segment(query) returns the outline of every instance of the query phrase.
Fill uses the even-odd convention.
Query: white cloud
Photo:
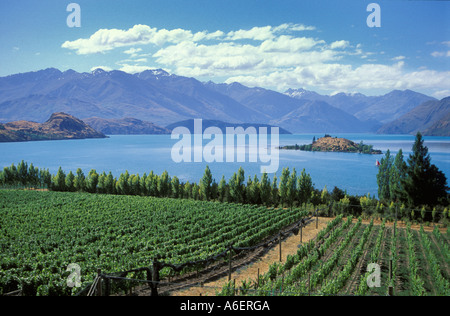
[[[426,89],[437,91],[436,94],[444,94],[450,84],[450,72],[421,69],[415,71],[407,70],[405,64],[406,56],[397,56],[392,58],[393,64],[376,63],[375,56],[386,52],[366,52],[361,43],[352,43],[344,39],[329,42],[312,36],[303,36],[303,32],[316,30],[313,26],[286,23],[278,26],[259,26],[246,30],[237,30],[225,33],[219,30],[214,32],[204,31],[194,33],[190,30],[178,29],[171,30],[152,28],[146,25],[136,25],[127,30],[109,29],[98,30],[88,38],[65,42],[61,47],[72,50],[81,55],[85,54],[104,53],[120,47],[128,47],[122,53],[129,55],[128,59],[116,62],[122,71],[134,73],[158,67],[183,76],[196,77],[222,78],[228,82],[236,81],[251,86],[261,86],[280,90],[306,86],[329,91],[355,91],[381,89]],[[450,57],[450,51],[437,51],[430,54],[435,57]],[[153,49],[143,54],[144,45],[151,45]],[[148,63],[157,64],[157,67],[149,67]],[[441,45],[450,45],[450,42],[442,42]]]
[[[120,64],[121,68],[118,70],[128,73],[133,74],[142,72],[146,70],[154,69],[154,67],[151,67],[143,65],[136,65],[124,64]]]
[[[344,40],[339,40],[341,41],[336,41],[330,44],[330,48],[333,49],[343,49],[348,47],[350,43],[349,42]]]
[[[450,50],[446,52],[440,51],[439,52],[437,51],[431,53],[431,56],[436,57],[450,57]]]
[[[98,69],[101,69],[105,71],[109,71],[107,72],[114,70],[110,67],[106,66],[97,66],[93,67],[89,70],[92,72]]]
[[[124,52],[124,53],[130,55],[131,58],[135,58],[138,57],[138,53],[142,52],[142,48],[135,48],[133,47],[125,51]]]
[[[438,87],[446,87],[450,86],[450,72],[442,72],[426,70],[411,72],[407,72],[403,69],[405,64],[401,61],[392,65],[372,64],[365,64],[358,67],[354,67],[350,65],[319,63],[314,65],[299,67],[291,71],[281,71],[275,72],[261,76],[237,76],[229,78],[226,82],[230,83],[236,81],[249,86],[257,86],[274,87],[281,91],[291,87],[308,86],[326,90],[345,91],[358,91],[380,89],[432,89]]]
[[[162,46],[168,43],[179,43],[185,41],[195,41],[214,38],[222,35],[222,32],[215,32],[210,34],[204,31],[194,34],[189,30],[178,29],[170,30],[152,28],[146,25],[136,25],[128,30],[110,29],[101,29],[96,32],[87,39],[80,39],[73,41],[67,41],[62,44],[62,48],[73,50],[80,55],[102,53],[109,51],[115,48],[138,45],[147,45],[151,44],[159,46]]]
[[[446,97],[449,97],[450,95],[450,90],[448,89],[444,90],[436,91],[432,96],[438,99],[442,99]]]

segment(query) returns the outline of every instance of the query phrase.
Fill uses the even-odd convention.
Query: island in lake
[[[295,145],[280,146],[279,149],[290,150],[314,151],[325,152],[348,152],[352,153],[375,154],[382,154],[382,151],[380,150],[373,149],[373,145],[365,145],[362,141],[358,144],[350,140],[343,138],[332,137],[329,135],[325,135],[325,136],[316,140],[314,136],[312,144],[302,145],[295,144]]]
[[[107,138],[104,134],[95,130],[84,122],[68,114],[60,112],[52,114],[48,121],[41,123],[26,121],[17,121],[4,124],[0,124],[0,142],[20,142],[27,141],[50,140],[76,139],[97,138]]]

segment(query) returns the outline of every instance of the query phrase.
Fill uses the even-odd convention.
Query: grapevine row
[[[420,277],[418,273],[418,261],[416,257],[414,237],[412,233],[410,224],[408,224],[406,232],[409,261],[410,275],[410,281],[412,289],[412,294],[415,296],[421,296],[425,295],[424,281]]]
[[[450,296],[450,284],[448,280],[443,277],[438,261],[435,255],[431,245],[432,243],[430,239],[423,229],[421,225],[420,232],[422,244],[426,251],[428,261],[431,267],[431,270],[434,281],[435,286],[438,295],[443,296]]]

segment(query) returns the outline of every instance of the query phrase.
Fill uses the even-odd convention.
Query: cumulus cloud
[[[350,43],[349,42],[344,40],[339,40],[341,41],[336,41],[330,44],[330,48],[333,49],[343,49],[348,47]]]
[[[101,29],[96,32],[87,39],[80,39],[73,41],[67,41],[62,44],[62,48],[64,48],[76,51],[77,54],[82,55],[107,52],[116,48],[137,45],[147,45],[151,44],[159,46],[162,46],[168,43],[178,43],[184,41],[197,41],[222,36],[223,32],[215,32],[210,34],[206,32],[201,32],[194,34],[189,30],[177,29],[171,30],[152,28],[146,25],[136,25],[127,30],[111,29]]]
[[[445,52],[443,51],[436,51],[431,53],[431,56],[436,57],[450,57],[450,50]]]
[[[89,70],[92,72],[93,72],[98,69],[101,69],[105,71],[110,71],[114,70],[110,67],[106,66],[97,66],[93,67]]]
[[[450,72],[424,69],[412,70],[405,67],[406,56],[398,56],[391,58],[392,64],[384,64],[376,63],[376,56],[385,52],[369,52],[364,50],[363,45],[343,39],[328,42],[312,35],[317,35],[315,26],[287,23],[276,26],[262,26],[225,32],[220,30],[214,32],[204,31],[194,33],[190,30],[178,29],[169,30],[153,28],[146,25],[136,25],[127,30],[111,29],[100,29],[89,37],[63,43],[61,47],[74,51],[80,55],[84,55],[108,52],[118,48],[127,48],[121,51],[129,57],[116,63],[121,71],[135,73],[154,68],[147,64],[157,65],[179,75],[197,77],[221,78],[229,83],[236,81],[249,86],[260,86],[282,90],[293,87],[313,87],[317,89],[333,91],[349,91],[381,89],[433,89],[437,95],[445,94],[450,83]],[[434,57],[450,57],[450,51],[437,51],[430,54]],[[142,47],[151,46],[145,54]],[[441,42],[448,47],[450,42]]]

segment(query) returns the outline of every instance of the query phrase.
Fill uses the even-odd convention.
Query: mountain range
[[[385,124],[391,124],[427,102],[440,102],[434,98],[409,90],[402,91],[396,90],[381,96],[368,96],[358,93],[354,94],[340,93],[332,95],[324,95],[302,89],[291,89],[283,93],[257,87],[251,88],[238,83],[218,84],[211,82],[202,82],[197,79],[170,74],[161,69],[149,70],[136,74],[98,69],[90,73],[79,73],[72,70],[62,71],[52,68],[0,78],[0,122],[8,122],[20,120],[43,122],[54,112],[64,112],[86,121],[91,125],[102,126],[102,131],[107,131],[109,126],[123,126],[122,133],[140,133],[161,132],[169,125],[182,121],[198,118],[240,124],[262,124],[278,126],[294,133],[321,132],[329,133],[344,132],[385,132]],[[439,119],[446,117],[442,111],[442,117],[433,116],[427,123],[426,129],[433,128],[434,123],[445,132],[448,127],[445,122],[438,124]],[[135,124],[141,127],[134,129],[130,126]],[[151,128],[145,131],[144,125]]]

